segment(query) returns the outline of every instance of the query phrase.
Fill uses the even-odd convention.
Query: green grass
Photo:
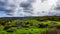
[[[1,29],[0,30],[0,34],[27,34],[31,33],[34,34],[38,34],[42,32],[43,31],[47,30],[51,30],[53,28],[31,28],[27,30],[24,28],[20,29],[18,29],[13,32],[6,32],[5,30]]]

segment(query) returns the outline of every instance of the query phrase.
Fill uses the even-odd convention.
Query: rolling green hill
[[[44,34],[45,33],[46,34],[46,31],[48,34],[50,33],[50,30],[52,32],[51,30],[53,30],[53,33],[54,33],[54,30],[59,31],[60,28],[59,27],[60,27],[60,16],[42,16],[42,17],[39,17],[39,16],[38,17],[3,17],[3,18],[0,18],[0,34]],[[45,32],[43,33],[43,32]],[[57,29],[58,29],[58,30]]]

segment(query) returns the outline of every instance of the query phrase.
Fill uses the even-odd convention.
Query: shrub
[[[38,24],[38,28],[44,28],[48,26],[48,24]]]

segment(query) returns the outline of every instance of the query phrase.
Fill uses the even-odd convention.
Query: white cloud
[[[41,14],[43,10],[44,11],[49,12],[49,11],[52,7],[53,6],[56,4],[57,0],[48,0],[42,3],[41,2],[40,0],[36,0],[36,2],[32,4],[32,5],[34,9],[35,14],[37,14],[37,12],[41,12]]]

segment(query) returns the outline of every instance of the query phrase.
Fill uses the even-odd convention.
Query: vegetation
[[[1,18],[0,19],[0,34],[54,34],[52,33],[56,34],[59,34],[60,30],[60,16],[44,16],[40,17],[26,17],[22,18],[24,17],[18,17],[20,18],[16,17],[16,19],[14,16],[12,20],[12,17],[6,18],[8,17],[4,18],[5,17]],[[56,33],[56,32],[57,32],[58,33]]]

